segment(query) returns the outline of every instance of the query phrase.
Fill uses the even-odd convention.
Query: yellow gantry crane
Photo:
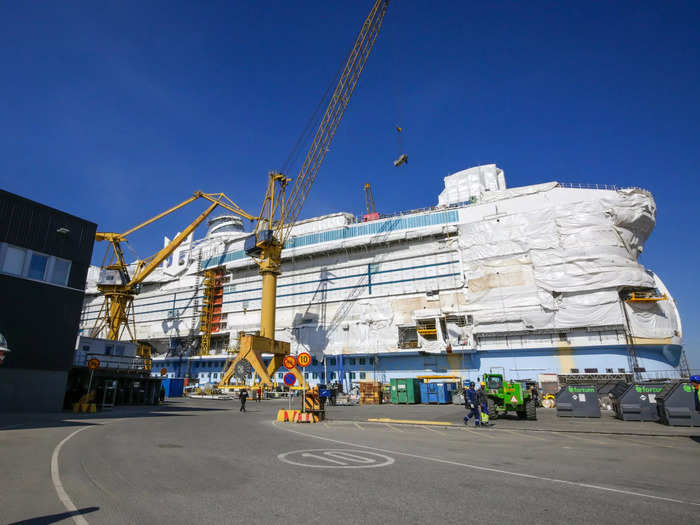
[[[259,335],[241,335],[239,352],[223,375],[218,387],[226,387],[233,376],[236,364],[244,359],[250,363],[264,385],[273,386],[271,376],[281,367],[284,356],[290,353],[290,342],[275,340],[275,324],[277,277],[281,272],[282,249],[300,213],[323,160],[328,150],[382,25],[389,0],[375,0],[346,61],[295,181],[279,172],[270,172],[264,200],[259,214],[253,215],[246,212],[224,194],[206,194],[198,191],[190,198],[123,233],[96,233],[96,240],[110,243],[102,268],[98,289],[105,299],[92,333],[96,335],[106,329],[108,339],[121,339],[125,328],[131,340],[136,341],[133,308],[133,300],[145,278],[175,251],[178,247],[216,207],[220,206],[239,216],[257,222],[253,234],[245,240],[244,251],[256,261],[262,276],[261,318]],[[129,235],[200,198],[210,201],[211,205],[167,246],[151,257],[137,262],[131,276],[121,246]],[[272,360],[266,367],[262,358],[262,353],[273,354]],[[307,384],[297,369],[293,372],[302,385]]]
[[[164,260],[168,258],[187,237],[219,206],[247,219],[256,220],[256,216],[249,215],[223,193],[204,193],[197,191],[193,196],[144,222],[122,233],[96,232],[96,241],[107,241],[109,245],[103,261],[97,287],[104,297],[104,301],[90,335],[95,337],[106,331],[106,338],[113,340],[121,339],[126,329],[131,340],[137,342],[134,322],[133,301],[143,282]],[[131,273],[124,257],[122,243],[127,242],[129,235],[195,201],[201,198],[211,203],[204,212],[200,215],[165,247],[149,258],[137,261]],[[148,350],[140,345],[139,354],[146,358],[150,357]]]

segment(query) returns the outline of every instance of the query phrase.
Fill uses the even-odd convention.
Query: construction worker
[[[256,401],[259,402],[261,402],[262,396],[262,386],[259,386],[257,389],[257,397]]]
[[[690,377],[690,381],[695,390],[695,406],[696,410],[700,411],[700,375],[694,375]]]
[[[245,388],[240,391],[239,397],[241,405],[240,407],[240,411],[242,412],[246,412],[246,410],[245,405],[247,400],[248,394],[247,390]]]
[[[482,381],[480,384],[480,388],[477,392],[477,397],[478,405],[480,412],[480,421],[482,426],[491,426],[488,409],[488,405],[486,393],[486,384]]]
[[[469,420],[473,417],[475,418],[475,426],[480,426],[480,416],[478,408],[478,398],[474,382],[470,382],[468,389],[465,392],[465,407],[470,411],[464,419],[465,425],[468,425]]]

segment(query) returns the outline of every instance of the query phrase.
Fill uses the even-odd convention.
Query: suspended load
[[[402,129],[400,126],[396,126],[397,134],[399,149],[399,156],[393,163],[395,167],[399,167],[404,164],[407,164],[408,160],[407,154],[401,153],[402,149],[402,145],[401,136]]]

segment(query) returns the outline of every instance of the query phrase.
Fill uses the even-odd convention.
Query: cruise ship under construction
[[[463,170],[444,178],[444,188],[433,207],[386,216],[374,214],[360,218],[341,212],[297,222],[282,252],[284,266],[277,287],[277,323],[275,339],[290,342],[292,355],[306,350],[315,358],[305,372],[310,384],[341,381],[346,385],[359,381],[444,374],[472,380],[495,367],[502,367],[509,378],[534,379],[543,374],[634,373],[646,378],[679,376],[687,367],[682,345],[682,327],[675,301],[658,275],[638,262],[639,256],[655,224],[656,208],[652,195],[644,189],[589,186],[549,182],[507,189],[504,172],[493,164]],[[202,384],[219,382],[228,360],[237,349],[240,334],[259,331],[261,283],[257,265],[244,252],[245,231],[240,217],[224,215],[210,219],[204,239],[188,238],[144,283],[134,302],[135,337],[154,348],[153,374],[165,368],[169,377],[190,377]],[[90,334],[103,302],[96,287],[101,269],[91,267],[81,322],[81,334]],[[208,352],[202,356],[202,337],[207,339]],[[273,378],[281,384],[281,370]]]

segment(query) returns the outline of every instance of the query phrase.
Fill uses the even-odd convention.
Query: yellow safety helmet
[[[480,384],[483,388],[484,387],[486,386],[486,383],[482,381]]]

